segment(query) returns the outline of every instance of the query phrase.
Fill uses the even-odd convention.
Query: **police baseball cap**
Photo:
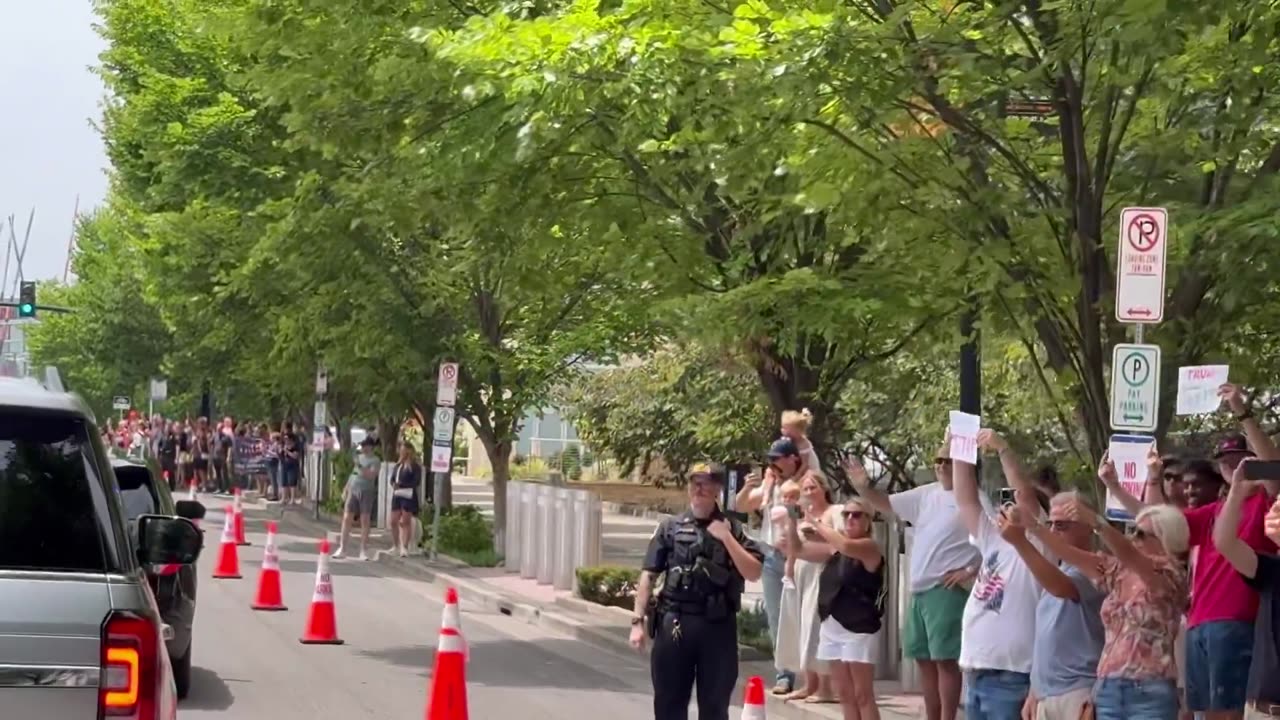
[[[1247,440],[1244,435],[1236,434],[1231,434],[1223,437],[1217,443],[1213,456],[1213,460],[1220,460],[1225,456],[1230,454],[1241,453],[1251,457],[1255,456],[1254,452],[1250,450]]]
[[[710,463],[697,463],[690,467],[687,478],[691,481],[708,481],[720,485],[726,484],[727,473],[724,467],[718,464]]]
[[[786,457],[799,456],[799,450],[791,439],[783,437],[772,443],[767,456],[772,460]]]

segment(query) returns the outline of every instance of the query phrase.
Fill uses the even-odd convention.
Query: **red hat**
[[[1215,448],[1213,459],[1218,460],[1227,455],[1235,453],[1242,453],[1251,457],[1256,455],[1249,447],[1247,440],[1244,435],[1236,434],[1231,434],[1220,438]]]

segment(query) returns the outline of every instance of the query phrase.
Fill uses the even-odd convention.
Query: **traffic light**
[[[36,281],[21,281],[20,288],[18,308],[18,314],[20,318],[34,318],[36,315]]]

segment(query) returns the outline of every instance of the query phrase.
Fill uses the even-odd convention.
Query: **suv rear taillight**
[[[102,626],[102,648],[99,696],[99,718],[128,718],[134,720],[156,720],[158,711],[159,673],[159,630],[153,621],[130,612],[112,612]]]

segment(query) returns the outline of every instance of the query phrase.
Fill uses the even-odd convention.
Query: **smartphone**
[[[800,520],[803,516],[803,509],[798,505],[788,505],[787,508],[788,515],[794,520]]]
[[[1016,500],[1015,489],[1006,487],[999,490],[999,503],[1001,507],[1004,507],[1011,504],[1016,504]]]
[[[1246,480],[1255,481],[1280,481],[1280,461],[1262,461],[1254,460],[1245,463],[1244,476]]]

